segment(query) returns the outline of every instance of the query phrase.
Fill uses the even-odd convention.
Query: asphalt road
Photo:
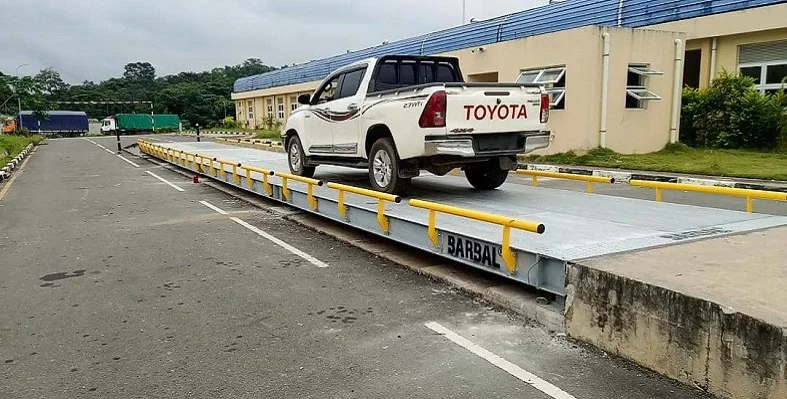
[[[51,140],[34,154],[0,205],[0,341],[0,397],[5,398],[395,398],[399,397],[577,399],[703,398],[707,396],[623,361],[574,343],[382,259],[295,224],[142,159],[126,155],[127,161],[83,139]],[[111,149],[112,139],[101,138],[93,140]],[[535,387],[519,379],[535,380]]]

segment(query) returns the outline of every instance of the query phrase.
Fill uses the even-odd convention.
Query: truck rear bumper
[[[502,155],[511,155],[525,153],[548,147],[551,139],[551,132],[522,132],[518,133],[508,133],[477,135],[426,136],[425,141],[424,156],[449,155],[467,157]]]

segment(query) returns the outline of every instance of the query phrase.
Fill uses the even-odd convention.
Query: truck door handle
[[[352,111],[358,110],[358,105],[356,103],[352,103],[347,106],[347,110]]]

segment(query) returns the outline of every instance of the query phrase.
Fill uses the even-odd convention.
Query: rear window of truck
[[[423,84],[461,82],[461,78],[452,64],[447,62],[420,61],[404,60],[389,60],[384,62],[379,66],[376,77],[372,80],[369,92],[374,92],[390,90],[410,86]]]

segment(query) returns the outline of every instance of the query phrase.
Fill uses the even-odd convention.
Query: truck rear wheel
[[[289,168],[292,174],[309,178],[313,177],[315,171],[315,167],[311,167],[305,166],[306,157],[300,140],[298,136],[294,136],[289,141],[287,150],[288,154],[288,162]]]
[[[467,180],[476,190],[493,190],[501,186],[507,179],[509,172],[500,168],[499,163],[495,161],[472,167],[468,167],[464,172]]]
[[[405,193],[409,187],[411,179],[399,177],[398,173],[401,162],[391,138],[381,138],[374,143],[371,150],[369,158],[369,177],[371,185],[375,190],[387,193],[400,195]]]

